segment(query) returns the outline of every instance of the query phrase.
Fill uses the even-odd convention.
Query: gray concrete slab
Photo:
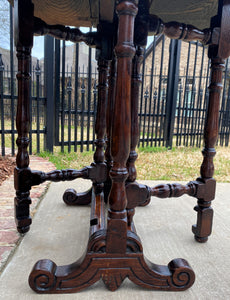
[[[161,199],[153,198],[149,206],[136,208],[135,222],[138,233],[142,241],[146,257],[158,264],[166,264],[174,258],[182,257],[188,260],[196,274],[196,282],[189,290],[182,292],[163,292],[146,290],[136,286],[127,279],[117,291],[113,293],[107,290],[101,281],[81,292],[75,294],[55,295],[38,295],[31,290],[27,282],[29,274],[35,262],[40,259],[47,258],[51,259],[58,265],[73,263],[84,251],[87,243],[89,226],[90,207],[67,207],[62,200],[62,194],[66,188],[73,187],[79,191],[84,191],[91,183],[87,181],[77,180],[73,182],[52,183],[35,216],[30,230],[23,239],[17,250],[0,277],[0,299],[106,299],[115,300],[124,299],[203,299],[230,299],[230,261],[229,257],[230,249],[230,184],[218,183],[217,188],[217,195],[213,205],[215,212],[213,231],[212,235],[206,244],[195,243],[190,226],[196,222],[196,214],[193,210],[196,200],[187,196],[176,199]],[[148,185],[153,186],[159,182],[147,182]]]

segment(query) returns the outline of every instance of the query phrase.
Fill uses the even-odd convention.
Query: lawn
[[[164,147],[147,147],[137,149],[138,154],[138,158],[136,162],[136,166],[138,174],[138,179],[143,180],[159,180],[182,181],[187,181],[196,179],[199,175],[199,171],[202,160],[201,148],[181,147],[173,147],[171,150]],[[54,153],[42,152],[40,156],[48,159],[55,164],[57,169],[61,169],[70,168],[79,169],[87,165],[90,165],[93,160],[93,151],[86,152],[60,152],[60,148],[55,148]],[[230,152],[228,147],[220,147],[216,147],[217,153],[214,159],[215,169],[215,179],[219,182],[230,182]]]

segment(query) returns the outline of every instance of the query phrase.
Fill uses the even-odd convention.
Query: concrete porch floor
[[[0,280],[0,299],[7,299],[109,299],[153,299],[230,299],[230,184],[218,183],[216,199],[213,201],[214,215],[213,233],[206,244],[195,243],[190,227],[196,222],[196,214],[193,210],[197,199],[186,196],[180,198],[162,199],[153,198],[148,207],[138,207],[134,218],[137,232],[142,240],[145,256],[154,263],[166,265],[174,258],[185,258],[191,265],[196,275],[196,280],[194,284],[189,290],[182,292],[162,292],[151,290],[146,290],[136,286],[126,278],[117,292],[109,292],[101,281],[81,292],[73,294],[51,295],[38,295],[31,290],[28,284],[28,277],[33,266],[37,260],[47,258],[51,259],[58,265],[68,264],[77,260],[83,253],[86,247],[88,239],[90,207],[67,207],[62,200],[62,194],[66,188],[75,188],[78,192],[86,190],[90,186],[90,182],[79,179],[72,182],[52,183],[45,197],[42,201],[35,216],[30,230],[25,236],[1,275]],[[143,181],[141,182],[152,186],[160,183],[151,181]]]

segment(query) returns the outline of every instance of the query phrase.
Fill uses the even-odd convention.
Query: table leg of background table
[[[218,46],[209,46],[209,58],[211,58],[211,82],[209,88],[209,97],[208,108],[204,132],[204,148],[202,152],[203,156],[203,160],[200,171],[201,177],[197,179],[206,184],[206,189],[201,198],[198,197],[198,205],[194,208],[197,212],[197,224],[193,228],[193,232],[195,235],[195,239],[200,242],[206,242],[212,230],[213,209],[211,207],[211,202],[215,196],[215,186],[216,182],[213,178],[214,170],[213,158],[216,152],[214,148],[217,140],[218,134],[219,108],[220,99],[222,88],[222,76],[223,70],[225,66],[225,60],[220,58],[216,55]]]

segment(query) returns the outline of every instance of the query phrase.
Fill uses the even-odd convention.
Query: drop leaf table
[[[90,230],[87,248],[84,255],[70,265],[58,266],[51,260],[45,259],[38,261],[34,266],[29,277],[29,286],[38,293],[72,293],[86,288],[101,279],[110,290],[115,291],[127,277],[136,284],[144,288],[169,291],[182,291],[192,286],[196,276],[186,260],[177,258],[173,260],[166,266],[154,264],[144,257],[142,243],[136,232],[133,219],[135,207],[148,205],[151,196],[163,198],[172,197],[179,197],[186,194],[196,198],[197,223],[192,228],[196,242],[206,242],[211,233],[213,213],[211,202],[215,196],[215,181],[213,177],[214,169],[213,160],[218,132],[218,123],[219,101],[222,88],[222,74],[226,58],[230,55],[230,0],[178,0],[174,1],[162,0],[59,0],[11,0],[14,10],[14,32],[18,63],[18,100],[16,122],[18,135],[17,140],[18,150],[16,160],[15,177],[15,217],[17,229],[21,233],[25,233],[29,230],[31,222],[29,208],[31,201],[30,188],[47,180],[56,182],[66,180],[74,180],[81,177],[92,181],[92,189],[79,194],[71,188],[65,191],[63,198],[67,205],[82,205],[91,204]],[[203,159],[199,177],[185,185],[179,184],[163,184],[153,187],[140,184],[136,181],[136,172],[135,163],[137,156],[135,149],[138,142],[138,106],[141,66],[148,35],[159,35],[164,34],[170,38],[188,41],[196,40],[209,47],[208,54],[211,61],[211,71],[209,91],[208,111],[205,125]],[[47,173],[30,169],[28,152],[30,119],[29,98],[31,49],[33,45],[33,35],[48,35],[60,39],[75,42],[85,42],[88,46],[97,48],[98,70],[99,76],[97,114],[95,129],[96,135],[94,159],[92,164],[80,170],[69,169],[65,170],[57,170]],[[96,32],[83,33],[77,28],[81,26],[93,26],[97,28]]]

